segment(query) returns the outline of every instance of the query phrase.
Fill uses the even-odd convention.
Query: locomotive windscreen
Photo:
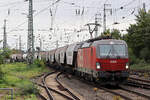
[[[100,57],[121,57],[126,56],[126,46],[123,44],[103,44],[99,45],[99,51]]]

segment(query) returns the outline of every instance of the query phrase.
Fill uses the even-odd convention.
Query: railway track
[[[64,87],[59,80],[59,76],[63,73],[59,73],[56,78],[55,78],[58,84],[66,90],[64,91],[66,91],[76,100],[80,100],[77,96],[73,94],[70,90]]]
[[[136,99],[145,100],[150,100],[150,96],[148,91],[146,91],[143,89],[144,90],[146,94],[142,93],[144,92],[139,92],[135,90],[142,90],[138,88],[134,89],[136,88],[134,87],[131,88],[131,85],[130,87],[122,85],[117,86],[119,87],[112,88],[113,87],[112,85],[110,89],[110,87],[102,86],[97,83],[90,82],[86,80],[77,78],[78,77],[74,77],[75,79],[80,80],[80,81],[85,83],[86,81],[86,84],[91,85],[94,87],[98,88],[98,90],[103,90],[109,93],[111,94],[109,95],[114,95],[112,97],[118,96],[122,98],[124,100],[136,100],[134,99],[138,100]],[[133,88],[133,91],[132,89]]]
[[[98,87],[100,89],[101,89],[114,95],[115,96],[119,96],[125,100],[134,100],[125,95],[121,94],[120,93],[110,89],[100,86],[95,86]]]
[[[45,90],[47,94],[47,96],[40,95],[40,98],[43,100],[81,100],[76,96],[68,89],[63,86],[59,80],[59,76],[63,73],[59,73],[58,75],[58,72],[52,72],[47,74],[46,74],[42,76],[41,74],[42,81],[41,79],[42,82],[38,83],[40,82],[33,82],[35,83],[39,86],[45,89]]]
[[[38,95],[38,99],[39,98],[42,100],[47,100],[44,96],[39,93]]]
[[[143,69],[137,70],[132,70],[134,69],[131,70],[130,68],[130,75],[137,75],[141,77],[146,77],[146,78],[150,77],[150,70],[141,70]]]
[[[118,96],[125,100],[134,100],[134,98],[137,98],[135,99],[140,98],[140,100],[150,100],[150,96],[149,96],[147,92],[147,95],[143,93],[132,90],[130,90],[132,89],[122,85],[118,85],[120,86],[115,89],[109,88],[104,86],[100,86],[97,84],[91,84],[93,85],[99,89],[101,89],[114,95],[114,96]],[[129,96],[130,95],[132,96]]]
[[[133,100],[133,97],[128,96],[130,95],[137,96],[140,98],[142,99],[140,100],[150,100],[150,96],[149,93],[145,94],[141,92],[139,92],[135,90],[134,89],[133,87],[128,87],[123,85],[119,85],[117,90],[110,89],[104,86],[100,86],[96,84],[94,85],[100,89],[102,89],[106,91],[115,95],[119,96],[125,100]],[[142,85],[142,86],[145,84],[139,84],[137,85]],[[146,86],[150,86],[150,85],[146,84],[148,85]],[[148,89],[150,88],[147,87],[147,88]],[[150,81],[145,81],[148,82]],[[131,89],[133,88],[133,90]]]
[[[122,90],[126,91],[130,93],[132,93],[138,96],[140,96],[148,100],[150,100],[150,95],[148,95],[149,93],[146,94],[141,92],[142,91],[138,92],[137,90],[132,89],[132,87],[128,87],[123,85],[119,85],[119,88]]]
[[[150,80],[140,79],[141,78],[130,77],[128,80],[127,85],[138,87],[145,89],[146,89],[150,90]]]
[[[150,80],[142,79],[134,77],[129,77],[129,80],[139,81],[144,82],[150,84]]]
[[[40,86],[44,88],[45,89],[47,89],[47,95],[49,92],[49,100],[81,100],[78,97],[73,94],[68,89],[63,86],[59,80],[60,76],[63,73],[58,73],[54,72],[56,73],[51,73],[44,75],[43,76],[42,80],[42,84],[37,84]],[[141,99],[142,100],[150,100],[150,96],[145,94],[144,93],[131,90],[132,89],[127,86],[120,85],[118,88],[119,89],[111,89],[104,86],[98,86],[100,85],[96,83],[96,84],[85,80],[84,79],[84,84],[85,82],[86,81],[87,83],[88,84],[93,85],[93,86],[98,88],[99,89],[103,90],[109,93],[115,95],[113,96],[118,96],[125,100],[133,100],[133,97],[137,97]],[[58,84],[54,86],[48,83],[51,81],[52,82],[51,80],[46,80],[50,78],[49,77],[53,77],[50,79],[54,79],[56,83],[52,83],[54,84]],[[146,80],[145,82],[148,82],[146,83],[144,84],[141,83],[137,85],[143,84],[141,85],[142,88],[143,86],[145,90],[145,84],[148,84],[149,81]],[[46,99],[43,95],[42,100],[47,100],[47,97]],[[135,80],[139,81],[143,81],[144,80],[135,79]],[[133,81],[133,78],[131,78],[132,79]],[[146,85],[147,86],[148,86],[150,85]],[[139,87],[140,87],[140,86],[136,86]],[[131,96],[128,95],[133,95]],[[40,75],[39,77],[41,77]],[[148,87],[147,89],[149,89]],[[62,92],[63,90],[63,94]],[[132,83],[133,85],[133,82]]]
[[[134,74],[139,73],[150,73],[150,70],[145,70],[139,69],[140,70],[130,69],[131,74],[132,73],[136,73]]]
[[[79,80],[84,83],[89,85],[93,86],[93,89],[95,87],[99,90],[104,90],[106,92],[111,93],[108,95],[113,95],[112,98],[116,96],[118,96],[122,98],[121,100],[123,99],[124,100],[133,100],[133,99],[129,97],[130,96],[124,94],[123,92],[122,94],[118,92],[118,89],[117,88],[117,92],[115,88],[115,90],[111,88],[111,89],[107,87],[99,85],[98,83],[91,82],[84,79],[80,79],[77,77],[73,77],[78,80]],[[105,100],[105,98],[101,97],[99,98]],[[127,92],[128,91],[123,91],[125,92],[127,93],[126,94],[128,93]],[[124,90],[120,90],[119,88],[120,91],[122,91]],[[120,99],[119,98],[119,100],[120,100]]]
[[[52,72],[50,73],[49,73],[45,75],[44,76],[42,80],[42,82],[44,86],[46,91],[49,98],[49,100],[54,100],[54,98],[46,83],[45,81],[46,77],[55,73],[57,72]]]

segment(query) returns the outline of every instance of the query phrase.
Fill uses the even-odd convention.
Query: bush
[[[39,67],[45,67],[45,65],[43,61],[38,59],[34,60],[34,61],[33,65]]]
[[[137,60],[136,57],[133,52],[131,48],[128,49],[130,64],[132,64],[130,65],[137,63],[138,58]]]
[[[11,49],[10,51],[7,47],[4,52],[1,48],[0,51],[0,64],[3,64],[6,59],[10,59],[9,58],[11,54]]]
[[[150,59],[150,58],[149,54],[150,56],[149,48],[146,47],[144,48],[140,51],[140,58],[144,59],[146,62]]]
[[[0,64],[3,64],[3,59],[4,59],[2,54],[0,54]]]
[[[1,65],[0,68],[0,81],[1,79],[2,81],[4,74],[2,70]]]
[[[30,81],[31,78],[40,74],[44,72],[49,71],[43,67],[41,66],[43,66],[43,62],[37,60],[32,66],[28,67],[27,66],[26,64],[22,63],[18,63],[8,64],[0,65],[0,68],[1,66],[3,72],[1,73],[4,73],[3,80],[0,80],[0,87],[3,88],[8,88],[10,87],[14,89],[14,93],[17,98],[15,99],[18,100],[23,100],[19,98],[24,98],[24,100],[37,100],[35,95],[39,92],[35,85]],[[36,65],[40,64],[39,65],[39,66]],[[30,96],[33,95],[33,97]]]
[[[33,83],[27,81],[23,81],[25,82],[22,82],[22,84],[18,84],[18,85],[20,92],[19,94],[22,95],[37,94],[39,93],[39,91]]]

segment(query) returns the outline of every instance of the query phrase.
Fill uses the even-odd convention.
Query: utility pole
[[[99,27],[98,20],[101,19],[97,17],[101,15],[99,14],[95,14],[95,39],[97,37],[98,33],[98,25]]]
[[[59,41],[57,39],[56,44],[56,50],[59,46]]]
[[[146,11],[146,7],[144,2],[143,4],[143,9],[145,13]]]
[[[111,6],[111,4],[104,4],[104,10],[103,23],[103,28],[104,26],[103,32],[107,31],[106,30],[106,11],[110,11],[112,15],[112,9],[107,9],[106,6]]]
[[[42,41],[40,37],[40,51],[42,51]]]
[[[93,36],[94,35],[92,35],[94,31],[95,31],[98,26],[100,26],[100,24],[90,23],[89,23],[84,26],[88,26],[89,32],[92,40]],[[94,29],[91,29],[91,25],[94,25],[95,26]]]
[[[28,53],[27,58],[28,64],[32,64],[33,63],[34,55],[34,42],[33,29],[33,1],[31,0],[27,0],[25,1],[29,1],[29,9],[28,22],[28,36],[27,47]]]
[[[22,52],[21,47],[22,46],[21,43],[21,35],[19,35],[19,48],[20,54]]]
[[[16,43],[16,50],[20,50],[18,48],[18,38],[17,36]]]
[[[6,19],[4,19],[4,29],[3,42],[3,50],[5,50],[7,46],[7,41],[6,28]]]
[[[105,3],[104,6],[104,11],[103,24],[103,28],[104,26],[103,32],[107,31],[106,30],[106,14],[105,9],[106,11],[105,7]]]

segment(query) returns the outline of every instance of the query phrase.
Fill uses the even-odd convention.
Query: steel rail
[[[126,100],[134,100],[132,99],[127,96],[125,96],[117,92],[115,92],[100,85],[94,82],[90,82],[84,79],[80,79],[80,78],[75,76],[74,78],[78,79],[76,80],[80,80],[80,81],[92,86],[97,87],[95,88],[101,89],[112,94],[117,95]]]
[[[44,96],[39,93],[38,92],[38,96],[43,100],[47,100]]]
[[[145,89],[146,89],[150,90],[150,85],[148,84],[141,83],[132,81],[128,81],[125,85],[128,85],[138,87]]]
[[[44,75],[42,82],[42,84],[41,84],[34,82],[36,84],[41,87],[46,89],[47,93],[48,92],[52,91],[62,96],[68,100],[74,100],[74,99],[56,90],[44,85],[45,84],[46,84],[45,80],[47,76],[48,77],[50,75],[55,74],[53,73],[57,73],[55,72],[57,71],[49,73],[45,75],[43,74],[36,77],[40,77]],[[53,95],[49,94],[47,94],[51,96]],[[52,98],[49,99],[52,100]],[[47,91],[47,89],[48,89],[48,90]]]
[[[115,92],[109,89],[103,87],[97,86],[98,88],[106,91],[115,95],[119,96],[124,99],[127,100],[134,100],[132,99],[127,96],[125,96],[117,92]]]
[[[71,98],[72,97],[67,96],[64,94],[60,92],[49,87],[48,88],[49,90],[54,92],[60,95],[69,100],[75,100]],[[41,84],[35,83],[36,84],[41,87],[44,88],[45,88],[45,86]]]
[[[123,90],[130,92],[137,95],[141,96],[150,100],[150,96],[146,95],[142,93],[136,92],[129,89],[126,89],[124,86],[120,85],[118,86]]]
[[[76,100],[80,100],[77,96],[73,94],[70,90],[64,87],[59,80],[59,76],[63,73],[61,71],[56,77],[55,79],[61,87],[63,87],[65,90],[66,91]]]
[[[47,85],[45,81],[46,77],[55,73],[57,72],[56,71],[52,72],[51,72],[43,76],[45,77],[43,78],[42,82],[45,87],[45,89],[48,95],[50,100],[54,100],[54,97],[52,95],[50,90],[49,90]]]
[[[150,80],[139,79],[137,78],[129,77],[129,80],[133,80],[140,81],[148,83],[150,83]]]

